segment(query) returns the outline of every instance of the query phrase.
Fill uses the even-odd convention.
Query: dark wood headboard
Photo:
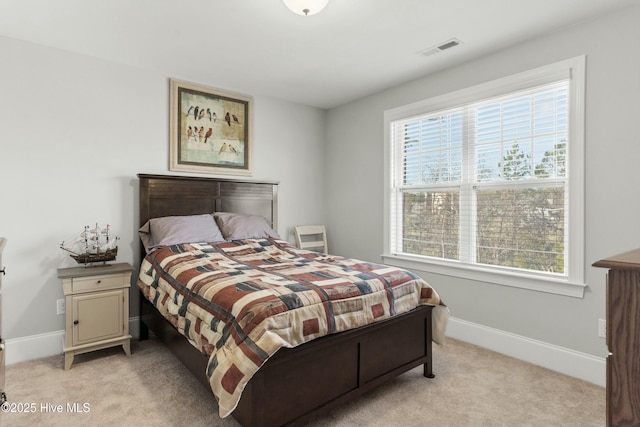
[[[232,212],[264,216],[272,224],[272,228],[277,231],[277,205],[278,181],[255,181],[243,179],[233,179],[142,174],[138,174],[139,181],[140,217],[140,226],[144,225],[150,218],[175,215],[186,215],[219,212]]]

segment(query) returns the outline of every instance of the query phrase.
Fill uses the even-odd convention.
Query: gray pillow
[[[211,214],[203,214],[199,215],[179,216],[172,216],[153,218],[146,222],[139,230],[140,237],[147,252],[161,246],[166,246],[183,243],[210,242],[217,242],[225,240],[216,223]]]
[[[234,240],[258,238],[266,238],[268,237],[281,238],[271,227],[268,221],[264,217],[255,215],[248,215],[224,212],[217,212],[213,214],[225,240]]]

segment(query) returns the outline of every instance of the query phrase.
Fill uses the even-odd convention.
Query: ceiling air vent
[[[457,46],[462,43],[459,39],[453,38],[438,45],[419,51],[418,54],[424,56],[429,56]]]

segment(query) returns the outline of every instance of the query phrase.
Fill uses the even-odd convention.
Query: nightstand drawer
[[[94,276],[79,278],[73,278],[71,284],[71,290],[73,293],[80,292],[95,291],[116,288],[120,288],[124,285],[128,285],[127,281],[130,275],[126,274],[119,274],[117,275],[110,275]]]

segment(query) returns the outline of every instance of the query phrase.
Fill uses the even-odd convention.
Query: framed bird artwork
[[[252,139],[251,135],[252,119],[252,97],[206,86],[170,79],[170,171],[179,171],[224,174],[250,175]]]

